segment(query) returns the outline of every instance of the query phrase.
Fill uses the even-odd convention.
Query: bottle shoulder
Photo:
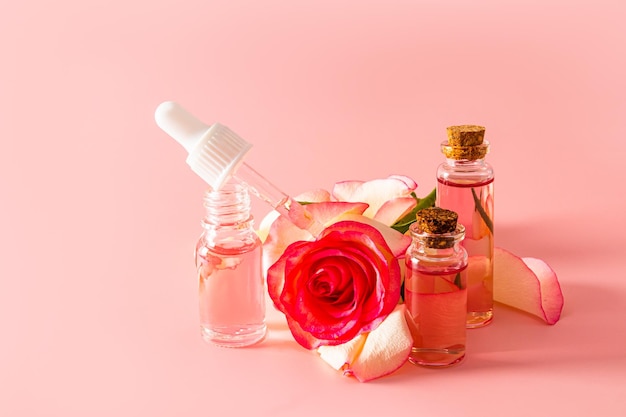
[[[208,227],[205,225],[204,229],[199,238],[196,247],[199,248],[207,248],[211,251],[219,253],[226,254],[233,252],[245,252],[254,250],[261,247],[262,243],[257,233],[250,227],[241,228],[233,227]]]
[[[485,185],[493,182],[495,175],[493,167],[483,159],[482,161],[447,161],[440,164],[437,169],[437,178],[440,183],[445,183],[476,184]]]
[[[451,273],[459,272],[466,269],[468,261],[467,255],[464,253],[459,253],[458,255],[454,256],[440,258],[427,256],[420,256],[415,254],[406,258],[406,265],[409,270],[414,271],[419,271],[426,274]]]
[[[442,249],[426,248],[421,244],[414,241],[407,250],[406,255],[407,262],[410,262],[415,264],[436,265],[456,264],[461,266],[467,263],[468,257],[466,249],[460,244],[456,244],[451,248]]]

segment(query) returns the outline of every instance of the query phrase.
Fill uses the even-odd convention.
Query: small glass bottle
[[[196,245],[195,256],[199,280],[199,309],[201,333],[205,341],[221,346],[230,347],[243,347],[259,342],[264,338],[267,330],[265,322],[265,286],[261,266],[262,249],[260,240],[253,228],[253,219],[250,213],[250,199],[247,190],[239,184],[226,183],[219,191],[206,191],[204,198],[206,215],[202,223],[204,230]]]
[[[409,361],[414,364],[432,367],[444,367],[459,363],[465,356],[466,334],[467,291],[466,287],[467,273],[467,254],[461,243],[464,237],[464,226],[457,223],[457,214],[452,211],[434,207],[418,210],[417,221],[410,226],[410,232],[413,240],[406,253],[405,304],[411,320],[408,320],[414,342]]]
[[[465,356],[467,297],[466,281],[467,265],[467,254],[461,245],[465,230],[462,224],[457,224],[457,213],[434,206],[417,212],[417,221],[411,225],[410,230],[413,241],[406,253],[406,274],[404,284],[404,300],[410,317],[409,324],[413,338],[413,347],[408,361],[419,366],[443,367],[453,365],[462,361]]]
[[[463,125],[447,127],[448,139],[441,144],[441,149],[447,160],[437,167],[437,190],[436,205],[457,212],[459,216],[458,220],[465,228],[465,237],[463,244],[468,254],[468,299],[467,328],[483,327],[493,320],[493,284],[494,228],[493,224],[494,206],[494,170],[484,159],[489,150],[490,143],[484,139],[485,128],[480,126]]]

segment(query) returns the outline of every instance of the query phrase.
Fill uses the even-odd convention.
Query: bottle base
[[[244,347],[256,344],[260,342],[266,337],[267,331],[267,326],[264,324],[261,325],[245,326],[229,326],[208,328],[210,327],[200,326],[201,334],[204,341],[211,344],[223,347]]]
[[[452,366],[461,363],[465,357],[465,346],[461,345],[457,345],[444,349],[435,349],[417,348],[413,347],[410,355],[408,361],[413,364],[425,367],[436,368],[443,368]]]
[[[466,328],[471,329],[484,327],[488,325],[492,322],[493,318],[493,309],[485,312],[468,312],[466,320]]]

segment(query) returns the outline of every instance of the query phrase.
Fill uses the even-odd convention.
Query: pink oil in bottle
[[[462,244],[468,255],[468,297],[467,328],[478,328],[493,322],[493,266],[494,244],[494,169],[485,159],[490,149],[490,143],[485,138],[485,127],[476,125],[459,125],[447,127],[447,141],[441,142],[441,150],[446,159],[437,169],[437,189],[436,206],[455,211],[458,215],[458,222],[465,227],[466,235]]]
[[[205,195],[204,204],[207,210],[203,223],[204,230],[195,248],[195,254],[199,283],[199,313],[201,334],[205,341],[221,346],[230,347],[241,347],[251,345],[264,339],[267,330],[265,322],[265,283],[262,271],[262,247],[261,242],[253,227],[253,219],[250,213],[250,202],[247,190],[239,184],[228,183],[220,191],[208,191]]]
[[[493,255],[494,247],[493,224],[493,178],[482,182],[458,182],[446,181],[439,178],[438,182],[437,195],[437,205],[457,212],[459,216],[459,222],[465,226],[466,234],[462,244],[468,253],[467,314],[467,325],[469,328],[485,326],[493,319]]]
[[[467,301],[467,254],[461,243],[464,238],[464,227],[457,223],[457,214],[450,210],[434,207],[417,211],[417,221],[410,226],[409,230],[413,241],[407,250],[405,258],[406,269],[404,287],[404,293],[407,316],[407,322],[413,338],[413,347],[408,359],[412,364],[434,367],[447,367],[461,362],[465,356]]]
[[[466,304],[467,292],[465,287],[466,277],[466,268],[435,272],[430,272],[413,268],[407,268],[407,275],[405,283],[405,302],[410,316],[409,325],[414,341],[412,351],[409,357],[409,362],[420,365],[434,367],[443,367],[456,364],[463,360],[465,355],[466,335],[466,326],[465,321],[467,310]]]
[[[199,299],[199,309],[201,332],[204,339],[215,344],[231,347],[237,347],[249,345],[262,340],[266,333],[265,312],[264,284],[261,272],[260,243],[254,248],[237,249],[215,248],[198,253]]]

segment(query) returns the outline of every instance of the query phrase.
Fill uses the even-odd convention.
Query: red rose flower
[[[378,229],[366,223],[348,220],[338,222],[326,228],[315,241],[297,241],[289,245],[281,256],[268,270],[267,280],[269,293],[276,307],[285,314],[290,330],[297,342],[307,349],[313,349],[323,345],[338,345],[349,341],[361,333],[373,330],[394,310],[400,298],[401,271],[398,260]]]

